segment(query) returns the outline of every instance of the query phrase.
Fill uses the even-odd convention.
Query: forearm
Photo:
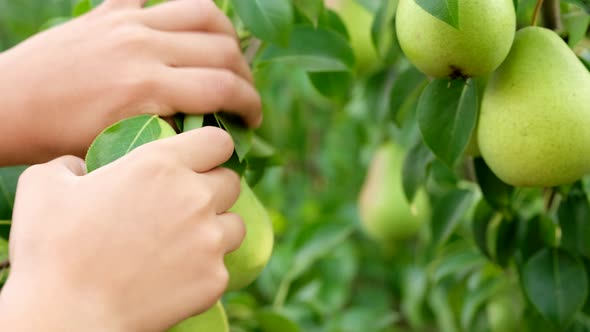
[[[34,130],[31,126],[34,119],[30,118],[30,114],[27,103],[27,93],[30,98],[34,98],[33,93],[25,90],[22,86],[21,78],[12,69],[12,61],[15,61],[14,57],[11,52],[0,53],[0,97],[0,167],[5,166],[23,164],[30,164],[39,161],[40,152],[36,143],[33,138]]]
[[[110,332],[118,332],[123,330],[113,325],[114,319],[109,319],[100,315],[101,310],[97,308],[90,308],[91,300],[81,297],[75,298],[73,294],[57,289],[46,289],[27,285],[7,284],[0,294],[0,330],[5,331],[34,332],[38,331],[57,332],[67,331]]]

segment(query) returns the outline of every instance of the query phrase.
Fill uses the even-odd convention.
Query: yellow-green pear
[[[411,206],[407,201],[402,188],[402,170],[405,152],[402,148],[392,142],[387,142],[378,148],[369,167],[368,173],[359,196],[359,209],[362,226],[367,234],[381,244],[396,244],[391,241],[409,239],[417,234],[428,219],[430,212],[428,199],[426,193],[422,190],[418,191]]]
[[[364,72],[377,64],[379,60],[377,52],[373,44],[371,33],[374,18],[374,14],[364,7],[356,0],[338,0],[334,1],[327,1],[327,6],[333,8],[341,17],[348,31],[350,39],[350,43],[354,53],[356,62],[356,69],[360,72]]]
[[[230,330],[228,320],[224,309],[221,302],[217,302],[214,306],[205,312],[196,316],[190,318],[169,329],[168,332],[199,332],[201,331],[206,332],[229,332]]]
[[[490,329],[490,332],[515,332],[522,331],[521,316],[522,318],[522,301],[520,295],[520,290],[513,286],[510,292],[504,291],[496,295],[487,303],[486,310],[487,317]]]
[[[538,27],[527,27],[517,33],[513,46],[506,60],[490,79],[484,94],[478,127],[478,143],[483,157],[493,172],[504,182],[517,186],[539,186],[548,187],[571,183],[590,172],[590,75],[585,67],[562,39],[553,31]]]
[[[429,13],[417,4],[415,0],[399,0],[396,16],[396,27],[399,43],[404,53],[413,64],[424,73],[432,77],[456,77],[463,76],[467,77],[484,75],[493,71],[502,63],[509,51],[515,34],[516,19],[513,0],[458,0],[458,29],[440,20]]]
[[[229,211],[240,215],[244,222],[247,230],[246,236],[239,249],[225,256],[225,264],[229,272],[230,279],[226,290],[231,291],[239,290],[254,281],[263,270],[271,256],[274,242],[273,227],[272,222],[265,208],[258,199],[244,178],[241,179],[241,192],[237,201]]]

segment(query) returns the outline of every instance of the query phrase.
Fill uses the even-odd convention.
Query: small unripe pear
[[[237,201],[229,211],[240,215],[244,222],[247,230],[246,236],[239,249],[225,256],[225,264],[228,270],[230,279],[227,288],[228,291],[233,291],[241,289],[254,281],[262,271],[268,262],[272,253],[274,238],[272,222],[265,208],[256,196],[244,178],[241,179],[241,192]]]
[[[194,332],[198,331],[211,332],[230,332],[227,316],[221,302],[217,302],[214,306],[205,312],[190,318],[180,323],[167,331],[168,332]]]
[[[369,168],[367,176],[359,197],[359,210],[363,228],[370,237],[383,244],[391,243],[397,240],[405,240],[416,236],[428,218],[430,212],[427,195],[423,190],[418,191],[411,205],[407,201],[402,188],[402,169],[404,158],[404,151],[394,143],[389,142],[384,144],[377,150]]]
[[[458,0],[458,29],[440,20],[429,13],[417,4],[415,0],[400,0],[396,15],[396,27],[398,39],[403,52],[416,67],[426,74],[432,77],[467,77],[484,75],[493,71],[502,63],[509,51],[515,34],[516,17],[513,0]]]
[[[590,75],[588,71],[564,41],[553,31],[538,27],[527,27],[517,33],[513,46],[506,60],[490,79],[484,94],[478,127],[478,140],[482,156],[495,174],[506,183],[518,186],[536,186],[549,187],[572,183],[590,172]]]

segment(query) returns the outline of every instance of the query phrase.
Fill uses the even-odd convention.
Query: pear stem
[[[536,26],[539,13],[543,4],[544,0],[537,0],[537,2],[533,15],[531,24],[532,26]]]

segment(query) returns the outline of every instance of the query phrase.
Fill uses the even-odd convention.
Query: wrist
[[[24,282],[15,279],[11,276],[0,293],[0,324],[2,330],[23,332],[46,331],[50,332],[59,331],[116,332],[121,332],[125,330],[117,325],[113,318],[103,314],[104,310],[95,304],[96,302],[82,296],[77,297],[72,291],[56,286],[52,288],[50,280],[41,287],[33,282]]]
[[[23,73],[17,73],[18,54],[14,54],[14,50],[10,50],[0,54],[0,92],[0,117],[3,119],[0,122],[0,166],[7,165],[30,164],[38,162],[39,154],[41,151],[38,147],[39,145],[34,136],[34,122],[36,120],[31,111],[33,108],[29,103],[35,97],[35,93],[27,90],[27,87],[23,85]]]

